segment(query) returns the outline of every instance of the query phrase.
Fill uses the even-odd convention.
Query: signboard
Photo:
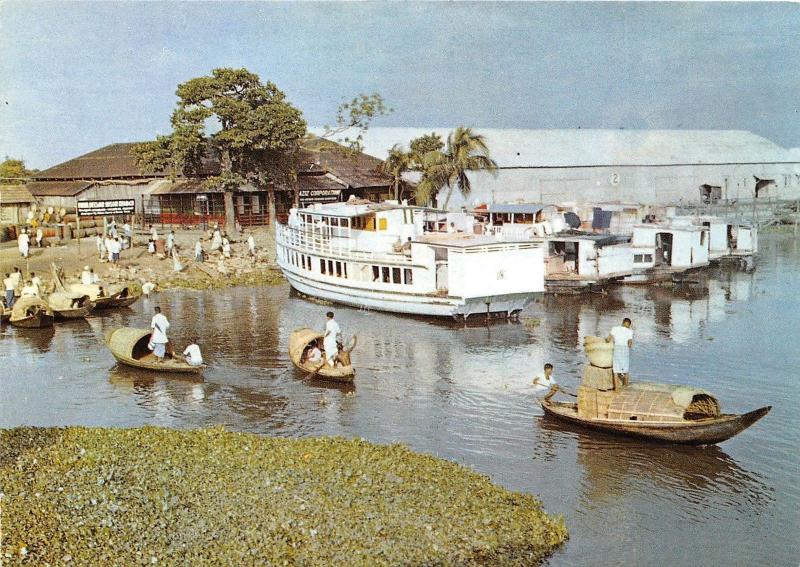
[[[135,199],[117,199],[115,200],[96,200],[78,201],[77,206],[77,211],[80,216],[95,216],[125,214],[133,214],[135,210]]]
[[[299,194],[299,198],[301,205],[306,205],[314,203],[328,203],[340,201],[341,194],[341,190],[337,189],[315,189],[311,190],[300,190]]]

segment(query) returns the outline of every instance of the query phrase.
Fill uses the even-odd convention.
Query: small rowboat
[[[353,383],[355,372],[352,364],[340,365],[332,367],[324,361],[324,352],[322,363],[313,363],[304,359],[304,354],[309,346],[316,341],[322,342],[323,335],[309,328],[294,330],[290,336],[288,354],[293,364],[299,369],[324,379],[342,383]],[[349,362],[349,354],[355,346],[354,342],[344,353]]]
[[[588,428],[600,430],[610,433],[641,438],[663,442],[699,445],[707,445],[719,443],[732,437],[747,428],[767,414],[771,409],[771,405],[743,414],[722,414],[718,416],[693,420],[671,421],[638,421],[619,419],[593,418],[578,417],[578,404],[543,399],[540,403],[546,415],[558,419]]]
[[[12,309],[6,308],[2,305],[0,305],[0,323],[5,323],[9,321],[11,314]]]
[[[87,295],[68,294],[63,292],[56,292],[49,295],[47,300],[56,320],[64,320],[84,318],[94,309],[95,305]]]
[[[97,309],[118,308],[130,306],[138,300],[140,296],[138,295],[134,295],[130,292],[128,287],[124,287],[120,290],[115,290],[113,294],[103,297],[96,297],[94,300]]]
[[[15,302],[11,311],[10,320],[11,324],[18,327],[27,328],[34,328],[53,327],[54,317],[47,303],[38,297],[23,297]]]
[[[135,295],[128,286],[114,285],[104,287],[97,284],[90,284],[88,285],[79,283],[67,284],[64,283],[61,271],[55,264],[51,264],[51,270],[56,291],[70,295],[88,295],[90,299],[95,305],[95,310],[125,307],[130,306],[139,299],[140,295]],[[101,296],[101,287],[103,293]]]
[[[179,373],[191,373],[200,374],[206,365],[194,366],[189,364],[183,360],[179,360],[168,352],[163,362],[159,363],[156,357],[148,347],[152,331],[148,329],[123,327],[111,331],[106,337],[106,343],[115,359],[120,363],[137,368],[160,372]]]

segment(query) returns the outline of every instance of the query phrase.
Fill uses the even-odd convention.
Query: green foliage
[[[401,445],[378,446],[359,439],[325,438],[289,439],[228,432],[221,428],[179,431],[150,427],[135,429],[69,428],[21,428],[0,430],[0,473],[3,503],[3,544],[0,550],[3,565],[304,565],[308,566],[455,565],[529,566],[538,564],[568,538],[563,519],[549,517],[533,495],[510,492],[492,483],[489,478],[455,463],[414,452]]]
[[[0,162],[0,184],[10,184],[14,185],[23,183],[26,178],[27,178],[38,170],[30,170],[26,168],[24,160],[11,158],[6,156],[4,161]]]
[[[345,137],[338,141],[352,150],[359,152],[363,150],[363,135],[368,129],[374,118],[387,115],[393,111],[386,103],[382,96],[378,92],[370,95],[360,94],[351,100],[341,103],[337,110],[335,126],[324,125],[324,132],[320,137],[325,138],[330,138],[354,128],[357,132],[356,138]]]
[[[169,171],[173,174],[193,175],[201,171],[204,158],[214,155],[220,159],[221,172],[205,181],[209,187],[231,190],[248,182],[264,188],[271,182],[282,184],[291,180],[299,145],[306,133],[306,124],[300,111],[288,102],[284,93],[272,82],[262,83],[259,76],[244,69],[219,68],[213,70],[210,76],[198,77],[181,84],[177,88],[178,104],[171,118],[173,132],[154,141],[136,146],[133,150],[140,168],[145,172]]]
[[[396,144],[390,151],[386,159],[382,165],[382,173],[391,176],[393,180],[394,197],[401,200],[403,191],[405,185],[402,176],[405,172],[412,170],[412,155],[404,151],[401,146]]]
[[[420,159],[420,168],[423,174],[415,193],[416,203],[427,203],[437,196],[443,188],[447,187],[447,193],[443,206],[446,210],[454,188],[458,188],[465,198],[471,193],[471,184],[467,172],[484,170],[495,173],[497,169],[496,163],[490,158],[488,147],[483,136],[474,132],[471,128],[457,127],[448,137],[446,151],[435,150],[429,151]],[[424,136],[417,141],[430,137]]]
[[[426,134],[410,141],[410,147],[411,153],[420,158],[430,152],[441,151],[446,146],[440,135],[433,132],[430,134]]]

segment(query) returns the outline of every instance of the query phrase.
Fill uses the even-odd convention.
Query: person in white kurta
[[[540,391],[549,390],[558,383],[552,375],[553,369],[553,365],[547,362],[544,366],[543,376],[536,376],[533,381],[533,384],[536,389]]]
[[[614,375],[619,377],[623,385],[627,385],[629,378],[630,349],[633,343],[633,333],[630,328],[632,324],[630,318],[625,318],[621,326],[616,326],[612,328],[609,335],[606,340],[614,344],[612,368]]]
[[[31,282],[34,287],[36,287],[37,291],[37,295],[41,296],[42,286],[42,282],[41,278],[34,273],[32,271],[31,276]]]
[[[94,283],[92,280],[92,274],[90,270],[89,266],[84,266],[83,270],[81,273],[81,283],[84,285],[90,285]]]
[[[153,347],[153,351],[159,362],[163,361],[166,351],[166,345],[169,341],[167,334],[170,324],[166,317],[161,312],[160,306],[154,308],[155,314],[151,320],[151,326],[152,332],[150,341]]]
[[[203,364],[203,360],[200,348],[197,342],[196,337],[191,344],[187,346],[183,353],[187,363],[192,366],[199,366]]]
[[[326,360],[330,366],[334,366],[335,358],[338,353],[338,346],[337,344],[341,334],[341,330],[337,322],[335,321],[333,312],[328,312],[326,315],[327,319],[324,337],[324,347]]]
[[[103,238],[98,234],[96,237],[96,245],[98,253],[98,257],[102,260],[105,255],[105,246]]]
[[[36,233],[36,243],[37,247],[42,247],[43,233],[42,227],[38,227]]]
[[[170,231],[166,238],[166,252],[168,256],[171,256],[174,245],[175,236],[174,231]]]
[[[210,252],[214,252],[222,247],[222,237],[221,232],[218,227],[215,227],[213,234],[211,243]]]
[[[224,257],[226,258],[230,258],[231,256],[231,247],[230,242],[227,237],[228,236],[224,236],[222,240],[222,252]]]
[[[150,226],[151,239],[155,241],[158,240],[158,233],[155,227],[151,225]]]
[[[255,242],[254,238],[252,234],[248,235],[247,242],[250,256],[254,256],[255,254]]]
[[[24,231],[19,235],[18,240],[18,245],[19,251],[22,256],[26,258],[28,257],[29,253],[30,238],[26,231],[22,230]]]

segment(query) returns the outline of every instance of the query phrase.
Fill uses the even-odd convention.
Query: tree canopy
[[[38,170],[29,170],[25,165],[24,160],[7,157],[0,163],[0,184],[20,184],[33,173],[34,173]]]

